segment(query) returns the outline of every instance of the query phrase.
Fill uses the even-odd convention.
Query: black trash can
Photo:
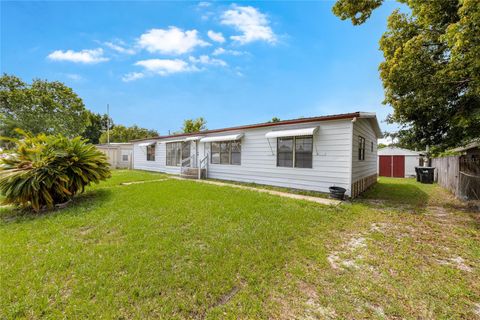
[[[432,184],[434,181],[434,171],[435,167],[418,167],[420,182],[426,184]]]
[[[336,199],[343,200],[345,195],[346,189],[341,187],[331,186],[333,187],[329,187],[330,193],[330,197]]]
[[[415,167],[416,177],[416,181],[419,182],[420,182],[420,168],[422,167]]]

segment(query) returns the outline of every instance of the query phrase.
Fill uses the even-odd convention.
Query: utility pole
[[[109,132],[110,121],[109,112],[109,104],[107,104],[107,143],[108,147],[110,145]]]

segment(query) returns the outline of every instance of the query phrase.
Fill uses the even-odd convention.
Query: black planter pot
[[[346,189],[341,187],[331,186],[333,187],[329,187],[330,193],[330,197],[336,199],[343,200],[345,195]]]

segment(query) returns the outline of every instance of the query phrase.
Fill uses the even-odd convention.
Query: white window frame
[[[365,159],[366,140],[364,137],[359,135],[358,138],[358,161],[364,161]]]
[[[306,169],[312,169],[313,167],[313,158],[314,140],[314,136],[312,135],[308,135],[306,136],[293,136],[277,137],[277,141],[276,149],[277,147],[276,158],[276,167],[281,168],[285,168]],[[302,138],[306,138],[309,137],[312,139],[311,162],[311,166],[309,167],[297,167],[296,164],[296,140],[297,138],[302,139]],[[293,143],[292,146],[292,166],[280,166],[278,157],[279,155],[279,149],[278,147],[279,139],[288,139],[291,138]]]
[[[242,144],[240,139],[237,140],[219,141],[210,142],[210,164],[217,165],[241,165],[242,161],[241,162],[242,148]],[[232,163],[232,149],[231,145],[235,142],[239,143],[240,149],[240,162],[238,163]],[[228,154],[229,158],[228,163],[221,163],[221,158],[222,154],[220,145],[223,143],[227,143],[229,146],[228,150]],[[218,150],[219,158],[219,162],[213,162],[213,153],[214,155],[213,148],[213,144],[218,144],[220,149]]]
[[[156,144],[152,144],[147,146],[146,147],[146,160],[149,161],[155,161],[156,155]],[[151,158],[149,159],[149,149],[151,149],[152,147],[154,151],[153,151],[153,159]],[[150,154],[151,157],[152,155],[152,154]]]

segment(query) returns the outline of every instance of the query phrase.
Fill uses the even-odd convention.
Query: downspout
[[[354,117],[351,121],[350,141],[350,152],[349,171],[349,196],[352,197],[352,193],[353,177],[353,140],[354,128],[354,124],[357,120],[357,117]]]

